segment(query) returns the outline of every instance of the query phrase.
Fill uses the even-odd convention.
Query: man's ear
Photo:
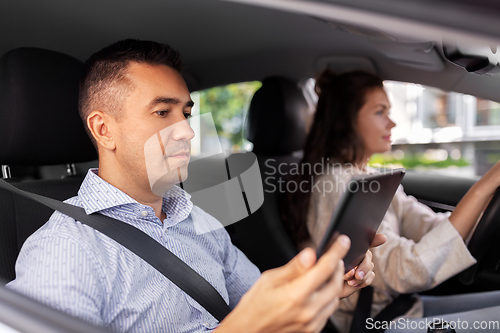
[[[111,131],[112,125],[111,123],[115,120],[111,116],[101,111],[92,111],[87,118],[87,125],[92,135],[98,144],[104,148],[110,150],[114,150],[116,147],[116,145]]]

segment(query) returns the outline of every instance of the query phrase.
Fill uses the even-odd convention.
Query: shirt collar
[[[90,214],[119,206],[130,204],[139,204],[136,200],[104,180],[97,175],[98,169],[94,168],[89,170],[78,191],[78,195],[87,214]],[[178,186],[174,186],[165,193],[162,206],[162,210],[166,213],[167,217],[171,222],[171,224],[177,223],[187,218],[191,212],[193,205],[190,199],[190,195]]]
[[[192,196],[178,186],[174,186],[167,191],[164,195],[162,210],[166,213],[168,222],[164,223],[171,225],[175,224],[187,218],[191,212],[193,205],[190,199]]]

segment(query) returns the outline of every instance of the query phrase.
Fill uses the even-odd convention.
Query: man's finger
[[[318,306],[318,311],[333,299],[335,298],[339,298],[342,292],[344,284],[342,275],[343,271],[339,269],[334,272],[334,274],[330,280],[321,286],[316,292],[314,300],[315,305]],[[339,259],[339,267],[343,267],[343,262]]]
[[[306,271],[313,266],[316,262],[316,255],[315,251],[311,248],[306,248],[298,254],[291,260],[286,265],[267,271],[266,274],[273,276],[273,281],[280,282],[287,282],[291,281],[295,279]]]
[[[347,253],[350,247],[351,243],[349,237],[345,235],[340,235],[325,254],[318,260],[317,266],[323,261],[327,261],[331,263],[335,263],[339,260],[343,259]]]
[[[337,309],[339,305],[339,298],[337,297],[333,299],[321,309],[319,311],[316,320],[318,321],[318,325],[322,328],[323,328],[329,318]],[[322,325],[320,324],[323,323]]]
[[[344,235],[340,235],[328,250],[307,273],[304,274],[297,282],[305,293],[311,293],[321,287],[326,282],[332,278],[339,268],[342,270],[341,279],[344,274],[344,266],[341,259],[343,259],[350,247],[350,239]]]

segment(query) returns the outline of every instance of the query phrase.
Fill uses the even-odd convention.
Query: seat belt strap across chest
[[[0,187],[27,198],[31,199],[62,213],[95,229],[116,241],[140,257],[169,279],[173,283],[196,301],[220,322],[231,310],[217,290],[206,280],[188,265],[170,251],[144,232],[133,226],[113,218],[97,213],[87,215],[84,209],[70,204],[29,192],[24,191],[0,179]]]

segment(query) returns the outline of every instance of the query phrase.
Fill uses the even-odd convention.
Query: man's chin
[[[153,193],[158,196],[163,196],[166,191],[167,191],[175,185],[180,183],[186,180],[188,174],[187,165],[184,165],[173,170],[165,174],[156,180],[154,184],[150,184]]]
[[[186,164],[185,166],[177,168],[178,172],[179,183],[182,182],[186,181],[188,177],[188,168]]]

